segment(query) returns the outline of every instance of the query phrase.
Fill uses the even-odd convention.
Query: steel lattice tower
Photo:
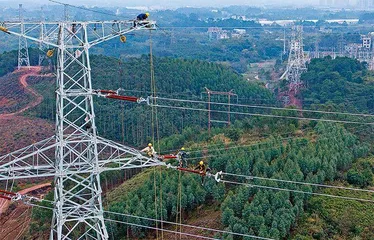
[[[19,69],[24,65],[28,67],[30,67],[29,55],[28,50],[27,39],[24,37],[20,36],[19,38],[19,42],[18,61],[18,69]],[[20,31],[23,35],[25,32],[24,20],[22,4],[19,4],[19,15],[20,27]]]
[[[47,47],[41,42],[39,44],[39,54],[38,65],[41,66],[43,62],[46,58]],[[45,25],[44,26],[41,30],[40,35],[40,39],[46,39],[47,31]],[[41,20],[43,24],[46,19],[45,18],[44,11],[43,7],[41,7]]]
[[[2,31],[9,34],[32,40],[52,47],[57,55],[56,118],[55,136],[4,156],[0,157],[0,181],[19,179],[54,177],[54,208],[50,239],[108,239],[108,234],[104,222],[101,194],[100,173],[104,171],[166,165],[156,159],[145,157],[137,150],[97,136],[93,98],[96,93],[92,87],[89,49],[98,44],[137,30],[150,30],[155,29],[155,22],[149,21],[139,23],[135,28],[132,21],[95,21],[89,22],[65,21],[63,22],[17,23],[4,22]],[[57,42],[51,39],[57,35]],[[41,34],[45,28],[47,34]]]
[[[284,75],[288,81],[290,85],[290,91],[294,90],[296,93],[301,86],[302,86],[301,77],[302,74],[307,71],[306,65],[306,61],[303,48],[303,26],[294,26],[292,30],[292,36],[291,40],[289,56],[288,60],[287,69]]]

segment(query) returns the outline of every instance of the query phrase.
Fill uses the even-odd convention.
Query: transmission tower
[[[38,65],[41,66],[43,62],[46,58],[46,54],[47,50],[46,46],[41,42],[39,44],[39,56]],[[42,6],[41,9],[41,21],[43,24],[44,25],[42,29],[41,30],[40,35],[40,39],[45,39],[47,34],[47,31],[45,26],[44,23],[46,19],[45,20],[44,10]]]
[[[28,50],[27,39],[24,37],[20,36],[19,38],[19,42],[18,61],[18,69],[19,69],[24,65],[28,67],[30,67],[29,55]],[[20,27],[20,31],[24,36],[25,30],[24,21],[22,4],[19,4],[19,17]]]
[[[294,26],[292,30],[292,35],[291,40],[289,57],[286,71],[281,78],[286,78],[287,81],[289,81],[289,90],[297,92],[300,87],[302,86],[301,77],[302,74],[307,71],[306,65],[306,61],[304,52],[303,47],[303,26]]]
[[[89,52],[91,47],[114,38],[121,37],[130,32],[141,30],[155,30],[155,21],[141,21],[134,27],[134,21],[95,21],[83,22],[77,21],[26,23],[20,22],[3,22],[1,30],[8,34],[35,41],[52,47],[55,54],[57,53],[56,120],[55,136],[4,156],[0,157],[0,181],[23,179],[54,177],[54,201],[53,220],[51,226],[50,239],[109,239],[104,220],[101,194],[100,173],[104,171],[128,169],[166,165],[157,159],[145,157],[137,150],[97,136],[93,98],[97,91],[93,90],[91,78],[91,68]],[[52,39],[57,33],[57,42]],[[44,27],[47,31],[43,35]]]

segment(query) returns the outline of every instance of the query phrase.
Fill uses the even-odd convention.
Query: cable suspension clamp
[[[210,174],[208,175],[213,176],[217,183],[218,181],[218,184],[221,180],[221,179],[223,172],[221,171],[219,172],[217,172],[217,173],[213,175],[214,174]]]
[[[138,104],[143,103],[145,102],[147,105],[150,105],[149,97],[146,98],[146,99],[142,97],[141,97],[137,99],[137,103],[140,103]]]

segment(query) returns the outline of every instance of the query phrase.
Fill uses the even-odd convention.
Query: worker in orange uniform
[[[210,171],[210,168],[208,167],[207,166],[204,162],[205,161],[200,161],[197,167],[194,167],[196,168],[194,169],[199,171],[202,178],[201,179],[202,183],[201,181],[201,184],[204,185],[204,181],[206,173]]]

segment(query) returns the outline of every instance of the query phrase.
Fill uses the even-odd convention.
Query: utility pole
[[[231,90],[228,92],[226,92],[212,91],[205,87],[206,93],[208,96],[208,130],[210,134],[212,124],[213,122],[216,123],[222,123],[227,124],[228,128],[230,126],[231,122],[231,115],[230,110],[231,112],[231,105],[230,107],[231,101],[231,97],[236,97],[238,103],[238,95],[234,93],[233,94],[233,90]],[[228,111],[227,109],[228,114],[227,119],[226,121],[218,120],[214,120],[212,119],[211,100],[211,95],[218,95],[227,96],[228,98]]]
[[[89,50],[94,46],[109,40],[120,37],[134,31],[155,29],[155,21],[145,21],[133,28],[133,21],[75,21],[32,23],[26,23],[20,22],[2,22],[0,30],[8,34],[27,39],[50,46],[57,53],[56,106],[56,122],[55,135],[42,141],[0,157],[0,182],[19,179],[46,178],[54,177],[54,192],[53,217],[50,234],[50,240],[75,239],[90,239],[105,240],[109,238],[104,221],[100,175],[103,171],[109,171],[140,168],[155,166],[165,166],[165,164],[157,159],[143,156],[138,150],[132,148],[101,137],[97,135],[93,97],[99,94],[93,88],[91,76],[91,67]],[[42,38],[43,26],[47,29],[46,34]],[[131,97],[130,101],[137,102],[136,98]],[[57,35],[57,41],[53,40],[53,35]]]
[[[28,49],[27,40],[25,37],[20,36],[19,38],[19,42],[18,61],[18,70],[24,65],[28,67],[30,70],[30,65]],[[24,20],[22,4],[19,4],[19,19],[20,25],[19,23],[20,28],[20,32],[24,35],[25,31]]]

